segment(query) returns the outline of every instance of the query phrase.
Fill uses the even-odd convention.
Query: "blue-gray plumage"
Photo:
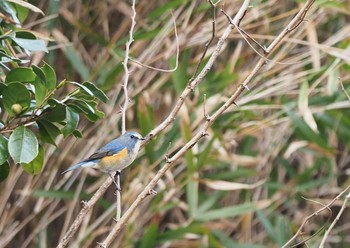
[[[126,133],[108,143],[99,149],[88,158],[73,166],[64,171],[62,174],[81,167],[90,167],[98,169],[104,172],[109,174],[112,172],[120,171],[132,163],[136,157],[140,147],[141,143],[144,139],[139,133],[135,132],[126,132]]]

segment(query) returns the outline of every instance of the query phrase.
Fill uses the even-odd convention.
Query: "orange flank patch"
[[[118,166],[118,164],[128,156],[128,153],[127,148],[125,148],[118,153],[111,156],[107,156],[101,159],[100,166],[103,168],[110,168]]]

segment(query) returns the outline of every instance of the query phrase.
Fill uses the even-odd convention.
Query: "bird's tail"
[[[62,174],[64,174],[72,170],[79,168],[83,165],[85,164],[85,162],[81,162],[73,166],[62,172]]]

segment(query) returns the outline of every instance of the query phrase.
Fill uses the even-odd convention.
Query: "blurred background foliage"
[[[349,184],[350,149],[350,102],[342,91],[338,76],[342,79],[346,91],[350,92],[349,77],[350,65],[350,6],[348,1],[322,1],[315,2],[301,26],[291,33],[249,86],[251,90],[239,98],[237,107],[232,107],[218,119],[208,131],[210,135],[199,141],[158,183],[156,196],[147,198],[115,241],[114,247],[280,247],[295,233],[305,217],[330,201]],[[54,247],[65,233],[81,208],[80,200],[88,200],[107,177],[91,169],[85,169],[79,174],[61,176],[61,172],[120,134],[120,107],[124,100],[122,89],[123,68],[122,63],[130,24],[131,2],[114,0],[104,1],[39,1],[29,1],[44,12],[44,16],[37,12],[29,11],[22,27],[33,32],[37,38],[44,41],[49,53],[36,52],[31,55],[28,66],[46,61],[55,70],[58,82],[67,79],[78,82],[91,81],[110,97],[107,103],[98,106],[106,115],[94,124],[82,118],[77,129],[84,135],[81,139],[59,135],[54,139],[56,146],[44,145],[46,151],[41,175],[34,176],[24,172],[22,168],[11,163],[8,178],[0,184],[0,247]],[[180,51],[179,68],[173,73],[158,72],[130,63],[130,75],[129,90],[131,101],[127,114],[127,128],[146,134],[165,118],[192,76],[207,42],[211,36],[212,11],[207,1],[137,1],[137,24],[130,56],[145,64],[164,69],[173,68],[175,64],[176,48],[171,12],[175,15],[179,38]],[[122,209],[126,209],[163,164],[165,155],[174,153],[183,146],[204,122],[203,99],[206,94],[206,109],[209,114],[219,107],[235,90],[254,66],[259,57],[247,44],[237,32],[233,31],[222,52],[209,73],[186,101],[175,121],[142,150],[138,159],[122,173]],[[304,1],[251,1],[251,6],[240,26],[263,45],[267,46],[297,12]],[[114,222],[112,218],[115,214],[115,197],[111,188],[84,220],[71,245],[77,247],[93,247],[106,236]],[[331,207],[332,213],[323,212],[311,221],[303,231],[306,238],[316,233],[307,245],[316,247],[343,202],[341,198]],[[328,238],[329,247],[347,247],[350,243],[348,215],[344,214]],[[203,63],[208,60],[220,35],[228,24],[227,18],[217,9],[216,36]],[[225,10],[233,17],[242,1],[225,1]],[[69,85],[58,92],[58,98],[69,94],[77,86]]]

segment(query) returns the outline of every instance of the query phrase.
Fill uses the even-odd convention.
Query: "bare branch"
[[[215,30],[216,23],[215,25],[216,19],[216,4],[218,4],[219,0],[215,5],[212,1],[213,0],[208,0],[212,8],[213,13],[212,14],[212,35],[209,41],[205,44],[205,48],[199,61],[197,65],[193,74],[193,75],[189,81],[193,81],[193,80],[197,74],[199,68],[202,63],[203,60],[207,52],[208,48],[214,39],[215,38],[216,28]]]
[[[338,200],[339,200],[342,195],[350,189],[350,185],[349,185],[340,193],[330,202],[326,205],[310,215],[304,219],[303,223],[301,225],[298,230],[293,237],[286,242],[282,247],[282,248],[286,248],[287,247],[299,236],[300,236],[304,227],[308,222],[309,220],[318,215],[325,210],[327,210]]]
[[[224,10],[222,6],[221,11],[226,17],[231,24],[236,28],[239,33],[250,47],[251,47],[254,52],[264,59],[269,62],[273,62],[277,64],[287,65],[291,65],[300,63],[302,61],[292,62],[280,62],[269,59],[262,54],[257,51],[254,47],[246,37],[247,37],[251,40],[257,45],[266,53],[266,48],[261,45],[257,40],[252,37],[245,31],[241,28],[240,29],[239,24],[237,25],[233,23],[231,18]]]
[[[342,206],[333,222],[332,223],[325,233],[323,238],[321,242],[319,247],[322,248],[323,248],[329,234],[334,227],[335,225],[339,220],[342,214],[346,207],[346,205],[350,197],[350,193],[348,193],[345,198],[343,202]]]
[[[122,62],[125,72],[123,87],[125,98],[124,104],[122,108],[122,133],[123,135],[126,131],[126,111],[128,107],[129,100],[128,91],[129,71],[128,67],[129,53],[130,47],[133,41],[134,41],[133,36],[134,26],[135,28],[136,22],[136,15],[135,4],[135,0],[133,0],[132,5],[132,13],[133,13],[131,17],[132,22],[131,27],[129,33],[129,39],[126,44],[125,57],[123,63]]]

